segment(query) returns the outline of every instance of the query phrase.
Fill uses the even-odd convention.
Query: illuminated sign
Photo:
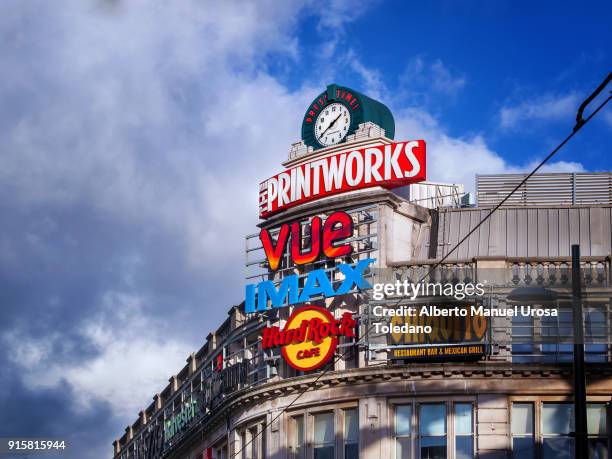
[[[271,308],[279,308],[288,305],[307,302],[320,296],[329,297],[350,293],[356,290],[370,289],[371,285],[364,279],[364,273],[375,259],[369,258],[351,264],[341,263],[331,270],[321,269],[312,270],[305,275],[293,274],[287,275],[279,282],[267,280],[245,286],[245,313],[268,310],[270,302]],[[290,244],[290,257],[289,262],[295,265],[303,265],[310,264],[317,260],[322,254],[329,258],[343,257],[352,254],[352,246],[346,239],[352,236],[354,228],[352,217],[345,212],[339,211],[333,213],[324,220],[316,215],[304,226],[301,221],[280,225],[275,241],[270,230],[262,229],[259,236],[271,270],[276,272],[281,266],[281,261]],[[303,233],[307,229],[310,241],[309,247],[302,247]]]
[[[391,349],[391,359],[396,360],[426,360],[430,359],[435,360],[451,360],[455,358],[478,358],[486,354],[486,344],[461,344],[459,345],[442,345],[418,346],[407,348]]]
[[[278,269],[282,256],[285,252],[289,237],[291,241],[291,258],[294,264],[301,265],[312,263],[319,258],[321,251],[329,258],[334,258],[348,255],[353,251],[350,243],[339,244],[343,240],[353,235],[353,220],[349,214],[340,211],[332,213],[323,224],[320,216],[313,217],[309,224],[310,248],[304,252],[302,245],[302,232],[305,227],[300,221],[281,225],[276,242],[274,242],[270,233],[267,229],[261,229],[260,238],[271,270],[274,271]]]
[[[400,345],[425,343],[432,344],[442,344],[472,342],[478,342],[484,339],[488,328],[488,319],[484,315],[476,314],[470,314],[470,306],[463,305],[451,307],[466,313],[449,316],[426,315],[422,314],[390,317],[391,331],[389,335],[390,344]],[[430,331],[426,333],[421,332],[426,327]]]
[[[263,329],[262,336],[262,348],[267,349],[275,347],[281,347],[281,351],[285,359],[290,366],[299,371],[307,371],[319,368],[329,361],[334,354],[339,337],[343,336],[354,339],[357,323],[349,312],[344,313],[341,319],[336,319],[325,309],[315,306],[306,306],[295,311],[288,320],[283,330],[275,326]]]
[[[357,149],[351,149],[321,157],[317,157],[308,162],[297,165],[266,180],[260,184],[259,203],[261,218],[266,218],[275,213],[306,202],[344,192],[377,186],[392,188],[426,180],[426,147],[423,139],[404,142],[393,142],[389,144]]]
[[[245,313],[252,313],[258,311],[264,311],[268,309],[268,300],[274,309],[289,305],[306,302],[319,296],[330,297],[350,293],[355,289],[362,290],[371,288],[370,284],[364,279],[364,272],[375,259],[368,258],[353,264],[341,264],[336,267],[339,272],[343,274],[344,278],[336,289],[334,286],[334,280],[330,278],[330,273],[333,277],[334,271],[329,272],[324,269],[319,269],[309,272],[305,278],[304,287],[299,287],[300,281],[303,277],[296,274],[286,276],[280,283],[278,287],[270,280],[263,281],[257,284],[250,284],[245,287]]]
[[[474,306],[462,304],[450,306],[423,306],[419,308],[413,308],[420,313],[409,315],[395,315],[390,318],[388,339],[391,360],[466,360],[479,358],[488,353],[488,347],[486,343],[487,333],[489,329],[489,318],[482,314],[470,314]],[[404,309],[397,309],[398,313]],[[441,311],[449,314],[435,312]]]

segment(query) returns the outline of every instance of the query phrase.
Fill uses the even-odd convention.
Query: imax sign
[[[353,264],[340,264],[332,270],[317,269],[310,272],[305,278],[302,288],[298,287],[304,277],[296,274],[287,276],[282,280],[278,286],[271,280],[263,281],[257,284],[246,285],[245,306],[245,313],[251,313],[268,310],[268,301],[273,309],[289,305],[307,302],[320,296],[330,297],[373,288],[364,278],[364,274],[376,259],[368,258]],[[333,287],[336,282],[329,278],[338,272],[342,274],[343,278],[337,288]]]

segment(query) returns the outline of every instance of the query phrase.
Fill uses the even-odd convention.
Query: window
[[[304,416],[298,416],[293,418],[292,417],[293,425],[293,438],[292,442],[293,458],[296,459],[305,459],[304,442]]]
[[[512,446],[513,459],[533,459],[535,455],[534,428],[534,407],[533,403],[512,403],[511,422]]]
[[[570,436],[574,431],[574,422],[573,405],[566,403],[543,403],[541,417],[542,427],[542,455],[543,459],[574,459],[574,439]]]
[[[419,407],[419,435],[420,459],[445,459],[447,455],[446,438],[446,408],[445,404],[421,404]]]
[[[257,428],[256,427],[249,429],[250,444],[248,445],[248,449],[250,453],[249,459],[257,459],[261,457],[258,453],[258,446],[260,439],[258,435]]]
[[[541,332],[543,341],[542,348],[543,357],[541,361],[554,363],[559,362],[568,362],[572,361],[573,355],[573,314],[571,310],[567,310],[559,309],[559,316],[550,316],[541,318]]]
[[[412,430],[411,426],[412,422],[412,405],[397,405],[395,411],[395,437],[396,459],[411,459],[411,434]]]
[[[308,410],[299,414],[295,414],[289,418],[288,433],[289,459],[359,459],[359,409],[348,404],[334,409],[329,408],[325,411],[312,411]]]
[[[359,447],[359,426],[358,409],[348,409],[344,411],[344,459],[358,459]]]
[[[608,449],[606,404],[601,403],[597,404],[587,404],[587,429],[588,435],[589,457],[591,459],[608,459]]]
[[[533,317],[529,316],[512,316],[512,363],[526,363],[532,361],[534,352],[533,345]]]
[[[224,445],[219,447],[215,448],[215,458],[222,459],[228,459],[228,452],[227,445]]]
[[[473,424],[472,413],[473,412],[471,403],[457,403],[454,405],[455,413],[454,419],[455,437],[455,459],[472,459],[474,455]]]
[[[602,308],[590,308],[585,310],[585,360],[588,362],[606,362],[607,358],[608,344],[607,333],[608,327],[606,323],[606,311]]]
[[[450,401],[441,403],[420,403],[395,406],[394,417],[394,431],[395,459],[445,459],[450,456],[454,459],[472,459],[474,455],[474,426],[473,403],[461,401],[455,402]],[[448,425],[453,425],[454,435],[448,436]]]
[[[242,459],[264,459],[266,454],[265,436],[265,421],[262,420],[253,424],[247,425],[239,433],[240,440],[239,449],[233,454],[235,454]]]
[[[313,443],[314,455],[314,459],[335,459],[335,446],[334,423],[334,415],[334,412],[314,414],[314,439]]]
[[[574,407],[572,403],[545,402],[541,403],[525,402],[516,402],[512,404],[511,421],[511,427],[513,458],[542,459],[573,459],[575,446]],[[587,408],[587,420],[589,459],[608,459],[608,434],[607,413],[608,405],[604,403],[588,403]],[[540,426],[536,437],[534,425]]]
[[[243,431],[240,436],[241,440],[241,458],[244,459],[249,459],[248,452],[246,431]]]

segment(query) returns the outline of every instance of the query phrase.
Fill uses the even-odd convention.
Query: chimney
[[[196,353],[192,352],[188,358],[187,360],[188,366],[188,371],[189,375],[192,375],[196,370],[197,366]]]
[[[175,393],[178,389],[178,379],[176,375],[174,375],[169,379],[171,392],[172,394]]]
[[[121,446],[119,440],[115,440],[113,443],[114,454],[115,456],[119,454],[121,449]]]

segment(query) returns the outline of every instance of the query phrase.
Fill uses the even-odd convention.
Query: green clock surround
[[[318,117],[324,114],[326,108],[333,104],[342,104],[347,108],[350,115],[350,124],[347,131],[343,134],[341,139],[337,144],[345,141],[347,136],[355,133],[360,123],[371,122],[384,129],[386,137],[393,139],[395,132],[395,124],[393,116],[390,111],[384,104],[347,87],[330,84],[327,89],[315,98],[306,111],[302,125],[302,139],[306,145],[311,146],[316,150],[328,146],[319,141],[315,132],[315,127]]]

